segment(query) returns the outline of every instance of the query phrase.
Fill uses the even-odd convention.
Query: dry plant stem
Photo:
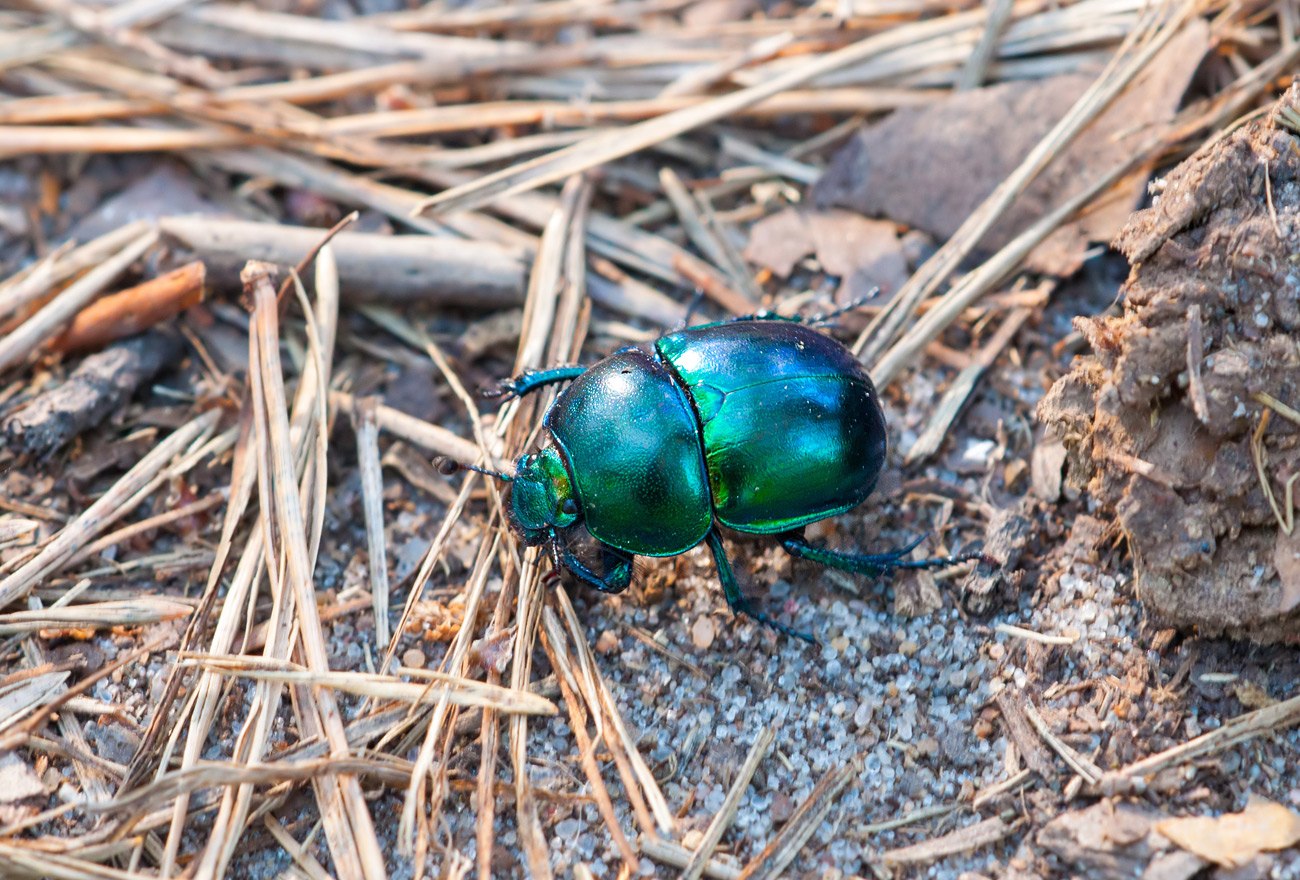
[[[565,590],[555,590],[554,598],[562,613],[575,649],[585,685],[583,691],[593,715],[604,719],[605,728],[602,737],[614,757],[636,816],[644,834],[672,836],[675,832],[674,817],[658,784],[637,748],[599,670],[582,624]]]
[[[405,797],[398,832],[399,847],[405,855],[413,857],[417,877],[423,875],[424,851],[442,810],[447,791],[447,769],[445,760],[434,766],[435,752],[441,738],[452,734],[451,695],[449,691],[441,694],[430,717]],[[437,677],[452,681],[472,682],[466,676],[473,631],[472,622],[476,619],[481,605],[496,545],[495,541],[484,541],[480,549],[467,591],[464,616],[465,623],[458,632],[444,661],[442,673]],[[503,693],[517,693],[520,697],[535,698],[521,689],[503,691]],[[546,714],[555,714],[556,708],[547,701]],[[473,682],[474,687],[487,687],[479,682]],[[425,803],[429,805],[429,814],[424,812]]]
[[[850,762],[824,777],[805,801],[798,806],[778,835],[741,871],[740,880],[774,880],[780,878],[833,806],[839,795],[854,779],[859,771],[856,762]]]
[[[923,431],[906,455],[905,462],[910,465],[927,459],[938,451],[944,438],[974,390],[980,378],[1012,340],[1017,332],[1035,311],[1028,308],[1017,308],[1008,315],[988,342],[982,347],[972,363],[961,371],[948,387]]]
[[[478,241],[457,241],[444,238],[384,235],[343,231],[333,238],[341,285],[349,301],[462,305],[478,308],[496,308],[517,304],[523,300],[526,260],[521,250]],[[176,216],[159,221],[163,235],[176,240],[210,263],[214,280],[225,284],[236,279],[243,260],[251,258],[281,265],[294,264],[320,237],[320,230],[257,222]]]
[[[117,228],[89,242],[70,250],[65,247],[51,253],[24,274],[13,278],[0,287],[0,319],[4,319],[46,296],[55,286],[80,273],[99,264],[148,230],[148,224],[141,220]]]
[[[859,338],[853,349],[866,364],[874,364],[915,314],[921,303],[928,298],[974,248],[1001,215],[1055,156],[1072,142],[1109,105],[1181,28],[1190,12],[1190,7],[1183,7],[1174,22],[1157,31],[1147,44],[1129,58],[1108,68],[1051,130],[1030,152],[1013,173],[996,188],[951,237],[912,277],[897,294],[890,306]],[[888,384],[889,378],[878,379],[879,384]]]
[[[641,852],[646,856],[660,863],[683,869],[693,857],[693,851],[673,841],[652,835],[643,835],[638,844]],[[741,875],[741,868],[712,859],[704,863],[703,876],[717,880],[738,880]]]
[[[480,452],[478,446],[451,431],[381,404],[375,408],[375,419],[379,428],[436,454],[445,456],[459,462],[477,462]],[[355,397],[344,392],[330,392],[331,403],[340,410],[348,411],[355,406]],[[489,462],[489,467],[513,470],[512,465],[501,459],[495,459]]]
[[[127,513],[143,499],[137,497],[141,491],[149,486],[172,459],[181,454],[197,440],[212,430],[220,416],[220,412],[212,411],[199,416],[180,428],[152,450],[82,514],[58,532],[39,554],[0,582],[0,609],[28,594],[36,584],[60,570],[85,544]]]
[[[978,42],[970,54],[954,84],[954,89],[959,91],[976,88],[983,84],[989,65],[996,53],[1002,32],[1013,9],[1013,0],[994,0],[990,4],[988,19]]]
[[[253,331],[250,337],[251,374],[255,381],[254,403],[261,440],[269,455],[259,464],[263,522],[276,521],[275,540],[267,543],[268,571],[284,565],[282,594],[292,598],[300,648],[308,668],[315,673],[328,673],[328,654],[316,609],[311,560],[292,447],[279,352],[278,298],[264,266],[252,264],[246,272],[248,294],[253,304]],[[314,781],[334,864],[343,876],[371,879],[387,876],[371,819],[355,777],[326,775]],[[329,690],[303,691],[299,694],[309,701],[300,707],[301,722],[307,722],[306,730],[317,729],[330,741],[332,756],[347,757],[349,748],[335,699]],[[326,378],[318,371],[315,395],[324,402]],[[316,424],[315,429],[323,442],[324,425]]]
[[[1133,156],[1099,176],[1091,185],[1038,221],[965,276],[933,304],[925,313],[880,359],[870,370],[878,387],[886,386],[918,358],[923,351],[966,309],[1015,269],[1034,247],[1048,236],[1063,222],[1143,162],[1146,150],[1136,150]]]
[[[479,726],[480,744],[480,766],[477,784],[478,810],[476,822],[478,880],[492,880],[492,855],[495,837],[496,800],[495,796],[496,774],[500,741],[500,727],[496,713],[486,708],[482,713]],[[513,596],[508,579],[503,579],[503,587],[499,593],[492,620],[484,638],[493,639],[504,637],[510,615],[513,609]],[[487,681],[491,684],[500,684],[502,675],[495,667],[487,670]]]
[[[1143,791],[1149,781],[1166,769],[1188,763],[1202,757],[1219,753],[1238,744],[1262,735],[1271,734],[1300,724],[1300,695],[1239,716],[1227,722],[1217,729],[1117,770],[1103,773],[1094,790],[1107,796]]]
[[[68,565],[74,565],[91,558],[104,550],[151,530],[207,511],[224,503],[225,499],[223,495],[218,493],[200,499],[190,504],[164,512],[124,527],[106,535],[79,550]]]
[[[551,880],[554,876],[529,773],[527,716],[515,715],[508,722],[510,753],[514,778],[517,833],[530,876],[536,880]],[[532,647],[535,642],[542,603],[540,594],[542,587],[537,562],[540,554],[537,548],[528,548],[521,572],[516,608],[516,632],[511,671],[511,688],[523,690],[531,678]]]
[[[1089,785],[1095,785],[1103,775],[1102,771],[1092,762],[1055,735],[1035,707],[1032,702],[1026,701],[1023,706],[1025,716],[1034,727],[1039,736],[1065,761],[1067,765]]]
[[[69,320],[142,255],[159,239],[157,229],[150,229],[129,242],[121,250],[92,269],[62,292],[12,332],[0,340],[0,372],[14,365],[38,348],[65,322]]]
[[[598,809],[615,846],[622,856],[625,871],[636,872],[639,862],[637,854],[628,841],[620,825],[595,757],[596,744],[587,730],[588,718],[575,693],[577,683],[570,657],[570,645],[559,620],[551,608],[545,607],[542,612],[542,644],[555,670],[575,738],[580,762],[589,782]]]
[[[911,29],[898,29],[882,33],[802,64],[765,82],[636,124],[613,134],[602,134],[569,147],[488,175],[430,198],[418,208],[418,213],[472,210],[498,198],[530,190],[615,160],[735,113],[828,73],[913,42],[917,36],[910,32],[900,37],[899,31],[929,31],[926,23]],[[982,20],[983,15],[970,16],[961,13],[941,18],[939,32],[952,27],[951,19]]]
[[[160,597],[145,596],[134,600],[110,601],[58,608],[33,610],[0,614],[0,636],[36,632],[45,629],[102,629],[119,626],[139,626],[188,616],[194,610],[191,604]]]
[[[734,72],[753,63],[767,60],[779,53],[794,41],[794,35],[787,31],[759,40],[746,49],[730,57],[698,69],[687,71],[663,88],[658,97],[670,97],[701,94],[723,81]]]
[[[771,728],[763,728],[757,736],[728,793],[721,809],[710,823],[700,844],[683,870],[682,880],[700,880],[704,873],[705,868],[721,838],[733,820],[742,798],[756,770],[775,740],[775,731]]]
[[[196,619],[204,617],[215,603],[221,575],[234,549],[235,532],[251,500],[257,472],[252,450],[254,439],[252,413],[246,409],[241,415],[240,434],[236,442],[231,476],[230,499],[226,507],[220,539],[204,590],[201,610]],[[200,758],[216,714],[223,682],[215,673],[203,673],[193,685],[192,694],[170,735],[165,750],[156,764],[155,780],[160,779],[171,765],[171,757],[188,716],[185,745],[180,761],[181,771],[196,764]],[[233,652],[235,639],[249,608],[248,598],[255,594],[263,563],[261,530],[253,530],[227,587],[225,598],[209,642],[209,653],[226,654]],[[161,876],[171,877],[183,833],[188,809],[188,800],[180,797],[173,807],[171,824],[160,865]],[[166,698],[152,721],[139,754],[147,753],[145,746],[160,739],[167,708],[181,687],[183,670],[173,665],[166,687]],[[138,760],[118,794],[128,791],[145,773]],[[187,648],[195,643],[202,631],[191,627],[183,643]]]
[[[379,429],[375,415],[377,401],[373,398],[358,399],[352,413],[356,438],[358,462],[362,485],[363,507],[369,556],[368,567],[375,622],[375,639],[377,645],[387,645],[390,638],[388,616],[389,591],[384,524],[383,483],[378,436]]]
[[[882,855],[887,865],[923,864],[947,856],[963,853],[995,843],[1007,837],[1017,829],[1019,823],[1008,823],[1000,817],[996,816],[957,830],[941,837],[914,845],[888,851]]]
[[[723,251],[720,243],[706,223],[698,204],[681,179],[672,168],[665,166],[659,170],[659,179],[664,192],[675,209],[679,221],[688,238],[716,266],[724,268],[727,264],[727,256]],[[733,276],[730,280],[734,283],[740,280]]]
[[[388,675],[345,672],[315,672],[288,662],[247,656],[182,655],[182,660],[222,674],[258,680],[297,684],[366,696],[374,700],[403,702],[430,705],[445,702],[449,705],[471,707],[489,707],[503,713],[515,714],[556,715],[556,707],[548,700],[530,692],[491,687],[482,682],[453,673],[423,671],[423,676],[431,679],[428,684],[404,681]]]

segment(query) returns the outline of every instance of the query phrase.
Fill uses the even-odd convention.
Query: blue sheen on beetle
[[[740,590],[723,547],[719,525],[744,533],[776,535],[790,554],[854,573],[877,574],[896,568],[928,568],[978,557],[974,555],[915,561],[903,558],[916,544],[883,554],[852,554],[820,548],[804,541],[803,526],[854,509],[872,493],[886,460],[886,424],[874,385],[858,360],[839,342],[798,320],[756,317],[691,327],[663,336],[652,345],[626,347],[588,368],[569,366],[525,374],[502,383],[502,392],[520,396],[547,385],[570,381],[543,419],[554,444],[519,458],[508,514],[527,544],[546,544],[555,563],[602,592],[620,592],[630,584],[634,556],[676,556],[705,541],[711,547],[729,606],[794,637],[813,640],[768,616]],[[597,544],[599,560],[573,551],[569,536],[581,525]]]

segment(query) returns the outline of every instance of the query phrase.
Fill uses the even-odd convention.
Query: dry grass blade
[[[387,700],[430,705],[443,700],[458,706],[488,707],[507,714],[555,715],[558,710],[550,701],[529,692],[491,686],[486,683],[449,674],[424,671],[424,675],[430,678],[430,684],[408,682],[389,676],[364,673],[314,671],[287,663],[280,663],[252,657],[233,657],[202,655],[183,655],[184,661],[222,674],[260,680],[327,688],[379,700]]]
[[[996,816],[957,830],[946,835],[914,845],[888,851],[883,854],[884,861],[890,865],[920,864],[990,845],[1006,838],[1016,830],[1018,823],[1010,823],[1000,817]]]
[[[881,53],[908,45],[916,36],[910,33],[902,36],[895,30],[882,33],[802,64],[765,82],[648,120],[611,134],[601,134],[574,145],[485,176],[432,197],[419,206],[417,213],[435,212],[444,213],[475,209],[496,199],[534,189],[642,150],[701,126],[736,113],[763,100],[795,88],[823,75],[859,62]],[[944,30],[951,26],[951,22],[940,20]]]
[[[639,842],[641,852],[649,858],[661,863],[685,869],[694,853],[680,844],[657,836],[645,835]],[[717,880],[739,880],[742,868],[710,858],[704,865],[703,876]]]
[[[245,271],[246,286],[253,304],[253,332],[250,337],[251,356],[258,369],[253,370],[255,414],[266,455],[259,478],[264,518],[269,516],[280,545],[266,547],[274,559],[267,567],[283,565],[284,584],[281,594],[292,603],[300,647],[310,673],[328,674],[328,654],[316,606],[312,572],[319,525],[313,522],[313,535],[309,541],[304,508],[323,504],[325,422],[323,418],[332,342],[322,350],[318,339],[314,340],[315,368],[307,373],[315,377],[312,393],[317,403],[314,435],[317,445],[301,487],[308,505],[300,499],[279,350],[278,298],[264,266],[253,264]],[[340,872],[369,880],[387,875],[369,811],[355,777],[328,775],[314,780],[331,853]],[[327,737],[333,756],[346,757],[350,749],[337,705],[330,690],[299,688],[297,704],[304,731]],[[308,313],[309,339],[313,338],[314,315]],[[331,312],[327,323],[332,328],[334,319]]]
[[[594,754],[597,745],[588,732],[588,717],[576,695],[578,687],[571,658],[569,641],[559,620],[552,609],[548,607],[543,609],[542,643],[556,672],[570,720],[570,726],[577,740],[579,759],[592,789],[593,796],[613,842],[623,858],[624,870],[631,872],[638,869],[639,860],[621,827]]]
[[[860,337],[854,348],[864,362],[870,364],[883,359],[881,355],[926,298],[930,296],[972,250],[1002,214],[1055,155],[1074,140],[1133,80],[1171,39],[1179,33],[1191,14],[1191,6],[1183,6],[1168,25],[1156,28],[1144,46],[1127,57],[1119,56],[1055,126],[1028,154],[1013,174],[1003,180],[949,240],[921,267],[898,293],[888,309]],[[886,385],[897,369],[897,345],[890,353],[887,376],[876,381]],[[937,323],[934,310],[926,314],[926,322]],[[1092,193],[1075,210],[1092,198]],[[886,368],[877,364],[877,373]]]
[[[46,296],[55,286],[101,263],[147,231],[148,225],[142,221],[124,225],[76,248],[69,245],[52,252],[25,272],[15,276],[0,286],[0,319],[4,319]]]
[[[61,325],[70,320],[109,284],[158,241],[157,229],[150,229],[131,240],[120,250],[94,267],[6,336],[0,339],[0,372],[12,366],[36,350],[48,340]]]
[[[602,718],[605,726],[604,741],[614,757],[643,834],[673,836],[675,827],[674,816],[653,774],[641,755],[633,738],[603,677],[584,633],[583,626],[565,591],[557,590],[552,594],[561,611],[576,651],[585,686],[583,691],[593,713]]]
[[[445,456],[459,462],[473,462],[478,460],[481,451],[477,445],[446,429],[384,405],[378,405],[375,409],[375,421],[382,430],[409,441],[435,454]],[[343,392],[332,392],[330,396],[333,404],[345,412],[355,406],[355,398]],[[487,464],[491,467],[513,472],[512,464],[502,459],[493,459]]]
[[[852,762],[830,773],[820,781],[806,800],[798,806],[780,832],[742,871],[740,880],[767,880],[781,877],[833,806],[840,793],[853,781],[859,771],[857,764]]]
[[[447,759],[454,728],[453,701],[446,692],[435,703],[427,725],[404,801],[398,832],[399,847],[408,855],[414,855],[414,864],[422,866],[431,831],[441,812],[447,792]],[[443,672],[420,673],[433,680],[470,681],[461,677],[467,673],[473,630],[472,621],[477,619],[499,537],[491,541],[484,541],[479,550],[466,598],[464,620],[443,663]],[[530,700],[534,696],[519,689],[502,689],[497,686],[474,682],[474,686],[525,696]],[[412,590],[412,600],[425,583],[429,570],[422,566],[421,574]],[[426,556],[426,566],[431,564],[436,548],[436,541]],[[555,714],[558,710],[547,700],[546,714]],[[390,652],[396,648],[397,642],[395,638],[390,645]],[[426,803],[431,807],[427,815],[422,808]],[[488,709],[499,707],[483,706]]]
[[[1235,745],[1300,724],[1300,695],[1236,717],[1214,730],[1114,771],[1103,773],[1096,786],[1097,790],[1107,793],[1120,793],[1143,790],[1146,783],[1163,770],[1190,762],[1199,758],[1219,753]]]
[[[119,626],[138,626],[186,617],[194,610],[190,603],[159,597],[142,596],[136,599],[93,603],[55,608],[14,612],[0,615],[0,635],[35,632],[44,629],[102,629]]]
[[[756,770],[775,740],[775,730],[765,727],[759,733],[738,772],[720,810],[710,823],[700,844],[683,870],[682,880],[699,880],[703,875],[714,850],[733,819],[743,796]]]
[[[937,452],[949,430],[974,390],[980,378],[1011,341],[1023,325],[1035,312],[1029,308],[1017,308],[1008,315],[988,342],[980,350],[970,365],[963,369],[951,383],[941,399],[924,430],[905,456],[905,462],[910,465],[926,459]]]
[[[30,846],[0,841],[0,875],[17,880],[28,878],[35,880],[149,880],[151,875],[106,866],[60,854],[39,852]]]
[[[220,412],[212,411],[198,416],[176,431],[155,447],[82,514],[66,526],[31,560],[0,582],[0,609],[24,596],[40,581],[61,569],[87,541],[92,540],[141,501],[142,492],[148,489],[172,459],[182,454],[198,440],[211,431],[218,421]]]
[[[10,676],[0,683],[0,733],[21,721],[28,712],[60,696],[66,689],[64,685],[70,674],[66,669],[59,671],[50,671],[28,677]]]
[[[375,415],[376,401],[371,398],[359,400],[353,414],[363,498],[363,514],[365,520],[369,554],[368,568],[375,619],[375,639],[377,644],[386,645],[390,638],[388,618],[389,588],[384,525],[383,483],[378,440],[378,425]]]

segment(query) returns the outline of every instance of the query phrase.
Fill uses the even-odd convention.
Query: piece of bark
[[[439,304],[491,309],[523,303],[529,261],[523,251],[485,242],[426,236],[393,236],[343,231],[330,240],[338,266],[341,297],[348,302],[368,301],[395,304]],[[202,258],[208,268],[211,289],[240,292],[239,272],[248,260],[293,266],[320,241],[321,230],[275,224],[174,216],[159,223],[164,235]]]
[[[995,597],[1016,595],[1026,575],[1021,563],[1028,548],[1038,540],[1043,512],[1042,505],[1027,496],[1015,507],[998,509],[991,518],[985,533],[984,554],[997,562],[997,566],[979,565],[965,579],[962,590],[969,608],[976,613],[987,613]]]
[[[202,262],[196,261],[136,286],[96,300],[77,314],[70,326],[53,344],[54,349],[64,353],[89,351],[101,348],[113,341],[137,335],[199,303],[204,295],[206,272]]]
[[[69,442],[83,431],[98,424],[132,397],[135,391],[176,360],[183,349],[177,337],[159,332],[150,332],[115,344],[84,359],[63,383],[36,398],[5,420],[1,429],[7,446],[45,457]]]

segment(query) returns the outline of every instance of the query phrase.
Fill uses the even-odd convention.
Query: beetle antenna
[[[874,287],[871,291],[864,295],[859,296],[847,303],[829,312],[810,316],[806,319],[807,323],[814,325],[828,323],[848,313],[855,311],[868,303],[879,295],[880,287]]]
[[[433,462],[435,467],[445,476],[450,476],[461,470],[467,470],[479,473],[508,483],[513,482],[514,477],[503,472],[482,467],[476,465],[459,462],[445,456],[438,456]]]

